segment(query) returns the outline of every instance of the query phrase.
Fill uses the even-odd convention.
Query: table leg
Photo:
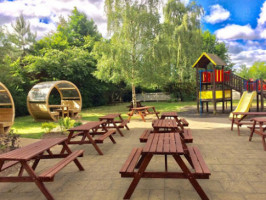
[[[146,122],[143,115],[141,111],[138,111],[138,113],[141,117],[144,122]]]
[[[155,107],[152,108],[158,119],[159,119],[159,116],[155,109]]]
[[[120,119],[123,123],[124,120],[121,116],[120,114],[119,116]],[[130,130],[128,126],[127,125],[126,123],[125,126],[128,131],[129,130]]]
[[[233,126],[235,118],[235,117],[234,113],[233,116],[231,126],[231,132],[233,130]]]
[[[249,141],[251,141],[255,130],[256,122],[255,120],[253,123],[253,128],[252,126],[251,133],[249,139]]]
[[[66,142],[64,142],[62,143],[63,149],[65,149],[69,155],[70,154],[72,153],[72,152],[70,148],[69,147]],[[75,159],[74,160],[74,161],[76,165],[79,169],[80,171],[84,171],[84,168],[83,167],[77,158]]]
[[[197,181],[193,175],[187,167],[184,162],[180,156],[181,155],[173,155],[173,156],[177,163],[180,167],[181,169],[184,173],[190,182],[201,198],[201,199],[205,200],[209,200],[209,199],[206,194]]]
[[[119,128],[114,121],[110,122],[112,123],[114,127],[122,137],[124,136],[120,129]]]
[[[24,169],[26,170],[30,177],[32,177],[33,180],[37,186],[41,191],[47,199],[48,200],[54,200],[53,196],[51,194],[47,189],[45,185],[44,185],[42,181],[40,181],[32,168],[28,165],[26,161],[22,161],[21,163],[22,163]]]
[[[129,187],[124,197],[124,199],[130,199],[130,198],[134,191],[137,185],[138,184],[143,173],[146,169],[153,155],[150,153],[148,153],[143,160],[143,162],[142,162],[138,171],[134,176],[134,178]]]
[[[99,155],[103,155],[102,151],[100,149],[93,139],[91,135],[90,135],[88,131],[84,133],[84,135],[85,133],[87,137],[96,150],[99,154]]]
[[[165,170],[167,173],[168,169],[167,158],[167,155],[163,155],[165,156]]]
[[[130,120],[134,113],[134,112],[133,108],[130,114],[129,113],[128,121],[130,121]]]
[[[262,135],[262,141],[264,149],[265,152],[266,150],[266,146],[265,139],[265,135]]]

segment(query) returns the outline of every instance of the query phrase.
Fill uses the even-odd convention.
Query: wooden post
[[[264,109],[264,98],[263,94],[264,96],[263,89],[263,80],[261,77],[260,81],[261,87],[261,93],[260,91],[261,97],[261,111],[265,110]]]
[[[233,101],[232,92],[232,88],[230,92],[231,92],[231,102],[230,100],[231,106],[230,104],[231,108],[231,111],[233,111]]]
[[[200,102],[199,95],[199,89],[200,85],[199,76],[198,63],[196,66],[196,90],[197,104],[197,111],[199,114],[199,102],[200,104],[199,100]]]
[[[222,66],[222,78],[223,76],[222,85],[222,111],[224,114],[224,105],[225,101],[224,103],[225,99],[225,94],[224,89],[225,91],[224,82],[224,78],[225,80],[224,75],[224,66]]]
[[[212,79],[213,87],[213,105],[214,107],[213,114],[216,114],[216,88],[215,75],[216,75],[215,72],[215,66],[213,66],[213,78],[212,76],[213,80]]]

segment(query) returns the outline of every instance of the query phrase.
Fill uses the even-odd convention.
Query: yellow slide
[[[250,92],[245,91],[242,95],[237,107],[236,108],[234,111],[235,112],[249,112],[250,106],[251,108],[252,102],[253,100],[256,95],[256,91]],[[233,118],[233,113],[231,112],[229,116],[229,118]],[[243,115],[238,115],[237,118],[241,118],[242,116]]]

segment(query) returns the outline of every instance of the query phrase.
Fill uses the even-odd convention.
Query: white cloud
[[[59,21],[59,16],[63,16],[66,20],[70,14],[71,16],[71,12],[76,6],[79,11],[84,12],[89,19],[93,19],[98,27],[98,29],[105,37],[106,33],[106,19],[104,11],[104,0],[54,0],[21,0],[17,1],[5,1],[0,4],[0,26],[5,25],[10,28],[10,22],[15,22],[16,17],[18,17],[22,12],[26,19],[29,20],[31,24],[32,30],[38,32],[38,38],[40,38],[51,31],[55,31],[57,24]],[[48,18],[48,24],[40,22],[39,18]]]
[[[266,19],[266,2],[264,2],[262,8],[261,7],[261,12],[259,16],[259,18],[257,22],[258,22],[258,27],[261,26],[265,25]]]
[[[222,22],[226,20],[230,17],[230,12],[218,4],[214,5],[212,5],[210,9],[210,14],[205,16],[205,21],[209,23],[214,24]]]
[[[236,39],[251,40],[256,39],[257,36],[255,31],[253,30],[249,24],[244,26],[233,24],[232,25],[228,25],[225,27],[216,31],[215,33],[218,39],[222,39],[223,40],[227,39],[228,40],[238,40]]]
[[[236,65],[237,66],[243,65],[243,64],[247,66],[252,66],[255,61],[262,61],[266,62],[266,50],[261,49],[257,49],[255,50],[246,50],[239,52],[241,53],[235,54],[230,54],[230,56],[232,60]]]

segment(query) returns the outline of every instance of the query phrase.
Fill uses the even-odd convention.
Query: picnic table
[[[141,101],[138,101],[137,99],[136,103],[136,107],[143,107],[145,106],[141,104]],[[129,106],[127,106],[129,109],[130,112],[133,107],[133,101],[131,101]]]
[[[155,114],[159,120],[159,118],[158,114],[161,113],[156,111],[154,106],[143,106],[145,107],[141,107],[133,108],[132,107],[131,112],[128,113],[129,116],[128,121],[130,121],[131,117],[135,114],[136,114],[140,115],[143,121],[145,122],[145,120],[144,116],[151,114]]]
[[[150,134],[147,142],[143,148],[134,148],[123,166],[120,171],[121,177],[134,177],[123,199],[130,199],[141,178],[169,178],[184,179],[188,179],[196,191],[202,199],[209,199],[199,184],[196,179],[208,179],[210,175],[210,172],[198,148],[196,147],[187,147],[181,138],[179,133],[175,132],[176,133],[168,133],[162,134],[158,133]],[[171,155],[175,160],[181,171],[174,171],[168,172],[167,170],[158,172],[159,171],[146,171],[147,168],[153,156],[157,155]],[[165,165],[167,165],[167,160],[165,160]],[[192,166],[187,166],[187,163],[188,163]],[[184,162],[186,158],[188,162]]]
[[[178,132],[182,137],[186,143],[191,143],[193,142],[193,138],[191,133],[191,129],[184,129],[184,128],[179,126],[175,119],[156,119],[158,120],[154,120],[152,123],[153,130],[148,129],[144,130],[143,134],[140,137],[140,142],[147,142],[147,140],[150,134],[153,133],[163,133],[174,132]]]
[[[34,182],[40,190],[48,200],[53,200],[53,197],[46,187],[43,182],[49,182],[54,181],[55,174],[65,167],[68,164],[73,161],[81,172],[82,171],[85,170],[76,157],[83,156],[84,151],[80,150],[72,152],[68,146],[67,142],[67,138],[52,138],[50,139],[44,139],[21,148],[5,153],[0,155],[0,172],[5,170],[15,165],[20,164],[21,166],[19,172],[17,176],[0,176],[0,182]],[[49,169],[43,172],[39,175],[36,174],[36,169],[41,159],[53,159],[56,158],[64,158],[55,165]],[[51,148],[58,145],[62,145],[62,151],[59,153],[53,153]],[[23,175],[24,171],[26,171],[28,175]],[[33,162],[32,167],[31,164],[31,159]]]
[[[63,119],[65,116],[69,117],[69,107],[65,105],[50,105],[49,107],[53,109],[53,113],[54,112],[59,114],[55,114],[58,115],[59,118],[60,114]]]
[[[163,112],[161,115],[161,119],[170,119],[174,118],[178,124],[178,126],[179,126],[183,129],[184,126],[188,126],[189,124],[185,118],[180,118],[178,117],[178,113],[173,111],[169,112]]]
[[[78,145],[87,144],[92,144],[98,153],[100,155],[104,155],[97,144],[98,143],[103,143],[104,139],[107,139],[105,138],[109,137],[111,141],[115,144],[116,142],[112,136],[115,132],[115,130],[110,130],[108,131],[105,125],[105,122],[103,121],[97,121],[93,122],[88,122],[85,124],[72,128],[68,130],[70,132],[68,136],[68,144],[80,144]],[[81,136],[81,140],[73,140],[73,139],[78,136]],[[100,136],[94,140],[93,137],[96,135]]]
[[[252,124],[254,123],[249,120],[245,120],[246,117],[251,116],[266,116],[266,112],[233,112],[233,116],[231,124],[231,132],[233,129],[234,124],[238,125],[237,126],[238,132],[239,137],[240,135],[240,127],[243,125],[254,125]]]
[[[265,140],[266,134],[265,132],[266,128],[265,123],[266,125],[266,118],[254,118],[250,120],[253,121],[253,125],[250,127],[249,128],[251,129],[251,133],[249,139],[249,141],[251,141],[254,133],[255,133],[259,135],[262,137],[262,142],[264,150],[265,152],[266,150],[266,145]]]
[[[124,120],[121,115],[122,114],[118,113],[116,114],[109,114],[99,118],[100,121],[105,121],[106,125],[105,127],[108,129],[111,128],[115,128],[120,135],[123,136],[124,136],[121,130],[119,129],[122,128],[126,127],[127,130],[129,130],[128,125],[127,127],[128,120]],[[118,119],[118,120],[115,119],[119,118]]]

